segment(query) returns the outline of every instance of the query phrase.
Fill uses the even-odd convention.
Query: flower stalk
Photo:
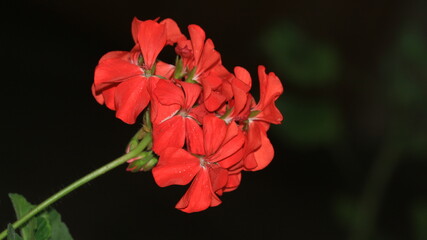
[[[12,225],[15,230],[24,224],[33,217],[60,199],[81,186],[87,183],[111,170],[121,165],[131,159],[135,157],[139,154],[151,143],[152,139],[151,133],[146,133],[144,137],[138,144],[134,149],[125,154],[109,163],[101,167],[81,178],[71,184],[60,191],[53,195],[37,206],[20,219],[13,223]],[[0,233],[0,240],[4,239],[7,235],[7,230]]]

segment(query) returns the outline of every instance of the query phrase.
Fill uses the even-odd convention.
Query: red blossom
[[[153,125],[153,137],[154,141],[153,146],[153,150],[159,154],[166,148],[171,147],[176,147],[180,148],[184,146],[184,142],[194,153],[201,153],[201,148],[200,139],[202,139],[202,130],[192,113],[192,107],[200,95],[201,89],[199,85],[185,82],[179,82],[176,84],[167,80],[159,80],[152,94],[153,96],[152,108],[151,113]]]
[[[192,212],[201,211],[209,207],[215,206],[221,203],[218,197],[228,186],[229,172],[227,169],[236,164],[242,159],[241,150],[244,142],[244,138],[243,134],[234,123],[228,125],[222,120],[212,115],[208,115],[204,117],[203,126],[203,153],[199,155],[179,148],[168,148],[162,152],[157,166],[153,170],[153,175],[157,184],[162,187],[173,185],[185,185],[193,180],[192,184],[185,194],[175,207],[185,212]],[[236,185],[236,181],[233,177],[231,185]]]
[[[204,30],[197,25],[188,25],[189,39],[183,35],[175,21],[169,18],[159,22],[158,19],[142,21],[134,18],[132,25],[132,34],[135,44],[131,51],[113,51],[106,54],[100,59],[95,71],[95,78],[91,90],[97,102],[116,112],[116,117],[129,124],[135,123],[138,116],[145,110],[143,132],[152,136],[152,143],[135,158],[130,160],[128,170],[136,172],[149,170],[155,165],[158,157],[158,163],[152,170],[155,181],[160,187],[191,184],[187,191],[177,203],[175,207],[185,212],[196,212],[221,204],[220,195],[235,190],[240,184],[242,177],[242,170],[251,171],[261,170],[270,164],[274,156],[274,149],[267,135],[270,124],[279,124],[284,119],[274,103],[283,92],[282,83],[274,73],[266,73],[264,66],[258,66],[258,75],[260,86],[260,98],[257,104],[251,94],[252,80],[248,70],[237,66],[232,74],[222,65],[220,56],[211,39],[207,39]],[[175,65],[156,59],[166,45],[175,46],[175,51],[178,55]],[[127,146],[130,152],[143,136],[137,134]]]

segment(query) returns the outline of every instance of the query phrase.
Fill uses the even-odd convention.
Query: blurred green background
[[[2,1],[1,42],[3,80],[0,97],[3,107],[1,130],[4,143],[0,148],[0,228],[13,220],[13,212],[7,196],[9,192],[21,193],[34,203],[39,202],[77,178],[120,155],[126,143],[138,127],[125,125],[115,118],[113,113],[93,100],[90,91],[94,68],[102,54],[114,50],[129,50],[133,45],[129,26],[134,15],[144,20],[158,17],[175,19],[184,33],[186,25],[193,23],[200,25],[213,40],[225,66],[231,71],[236,66],[242,66],[249,70],[256,82],[256,68],[260,63],[280,77],[286,90],[277,103],[285,118],[282,125],[271,127],[269,134],[276,151],[275,159],[268,168],[256,173],[245,173],[239,189],[222,197],[223,205],[198,214],[185,215],[172,208],[185,191],[183,187],[157,188],[150,174],[129,174],[122,169],[113,171],[55,204],[75,239],[144,239],[219,238],[276,239],[427,240],[427,14],[427,2],[422,0],[402,1],[312,1],[223,1],[208,2],[100,1]],[[172,59],[172,50],[161,57]]]

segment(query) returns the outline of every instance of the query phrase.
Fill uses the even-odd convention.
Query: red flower
[[[162,187],[173,185],[185,185],[193,181],[190,187],[185,194],[175,207],[185,212],[195,212],[205,210],[206,208],[216,206],[222,202],[218,197],[223,191],[235,186],[237,182],[234,175],[232,177],[228,169],[237,164],[241,160],[244,137],[242,133],[234,122],[228,125],[222,120],[212,115],[208,115],[204,117],[203,126],[203,154],[199,154],[195,155],[190,152],[177,148],[168,148],[162,152],[157,166],[153,170],[153,175],[157,184]],[[231,183],[228,184],[230,178]]]
[[[116,110],[116,117],[129,124],[133,124],[136,118],[139,114],[148,104],[150,99],[147,88],[150,77],[144,76],[144,71],[138,64],[139,53],[136,49],[130,52],[110,52],[102,57],[95,71],[94,92],[98,99],[101,104],[103,103],[100,99],[99,95],[102,94],[103,99],[108,107],[113,110]]]
[[[217,110],[222,107],[225,102],[233,97],[232,87],[233,83],[231,82],[236,78],[221,65],[218,65],[213,68],[207,73],[200,80],[203,87],[203,98],[205,106],[208,111],[213,112]]]
[[[159,68],[154,72],[154,66],[157,56],[168,41],[172,43],[184,38],[175,23],[169,19],[164,20],[161,24],[153,20],[141,21],[135,18],[132,24],[132,34],[135,41],[136,45],[131,52],[119,51],[108,53],[102,57],[95,71],[95,79],[92,91],[97,101],[101,104],[105,103],[109,108],[117,111],[115,116],[129,124],[135,123],[136,118],[147,106],[150,101],[149,89],[150,81],[157,82],[159,78],[152,75],[158,73],[171,75],[173,72],[173,67],[166,64],[159,64]]]
[[[258,73],[260,84],[260,102],[251,108],[251,112],[247,120],[247,142],[245,147],[246,155],[244,162],[244,166],[246,170],[255,171],[265,168],[272,160],[274,156],[274,149],[266,133],[269,128],[270,123],[275,124],[279,124],[283,119],[282,115],[275,105],[275,102],[283,92],[283,87],[278,77],[273,73],[265,74],[265,66],[258,66]]]
[[[222,64],[220,55],[215,49],[211,39],[206,39],[205,31],[195,24],[188,27],[190,38],[186,38],[172,19],[166,19],[158,23],[158,19],[142,21],[134,18],[132,25],[132,34],[135,44],[131,51],[115,51],[105,54],[100,60],[95,72],[95,80],[91,90],[97,102],[115,111],[118,118],[132,125],[140,113],[149,106],[150,115],[145,115],[143,127],[129,143],[128,150],[134,149],[135,144],[145,136],[152,136],[153,142],[135,158],[130,160],[129,170],[133,172],[150,169],[159,161],[153,169],[153,175],[156,182],[160,187],[191,184],[187,191],[175,206],[185,212],[198,212],[221,203],[219,197],[225,192],[234,191],[239,185],[242,177],[241,170],[254,171],[265,168],[273,159],[274,149],[266,134],[271,124],[278,124],[284,119],[274,103],[284,90],[278,77],[273,73],[266,74],[264,66],[257,67],[260,84],[260,99],[257,104],[250,92],[252,81],[249,72],[241,67],[236,67],[233,75]],[[157,59],[165,45],[176,45],[175,50],[178,55],[175,66]]]
[[[280,112],[275,106],[275,102],[282,93],[283,89],[282,85],[277,76],[273,73],[266,74],[264,66],[258,66],[258,72],[260,83],[260,100],[257,105],[249,92],[252,82],[250,75],[244,68],[236,67],[235,72],[236,77],[232,81],[233,98],[229,101],[227,106],[229,110],[222,108],[221,113],[227,122],[235,121],[239,123],[245,131],[246,135],[246,140],[244,148],[245,155],[242,167],[246,170],[255,171],[265,168],[271,161],[274,155],[274,150],[266,134],[271,123],[275,124],[279,124],[283,118]]]
[[[275,102],[278,98],[283,92],[283,87],[279,78],[275,74],[271,72],[267,75],[265,72],[265,66],[258,66],[258,72],[260,87],[260,100],[258,104],[251,110],[254,112],[259,110],[259,114],[257,114],[249,119],[252,120],[262,121],[275,124],[280,124],[283,119],[282,115],[275,105]]]
[[[200,154],[202,150],[199,142],[202,138],[202,130],[192,112],[192,108],[199,96],[202,88],[197,84],[182,82],[180,81],[175,84],[167,80],[159,80],[152,94],[153,96],[151,113],[153,125],[153,150],[159,154],[165,149],[169,147],[175,147],[179,148],[183,147],[185,142],[188,148],[192,149],[193,153]]]

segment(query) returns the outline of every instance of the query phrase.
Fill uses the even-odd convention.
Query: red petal
[[[134,17],[132,22],[131,29],[133,39],[135,43],[138,43],[138,36],[140,25],[143,22],[139,20],[135,17]]]
[[[255,158],[253,151],[252,153],[246,155],[246,156],[243,161],[244,161],[244,170],[249,171],[253,171],[257,166],[257,162]]]
[[[236,188],[240,185],[241,179],[241,174],[240,172],[235,174],[230,174],[228,178],[228,180],[224,191],[227,192],[234,191],[232,190],[238,189]]]
[[[254,157],[257,163],[257,167],[256,167],[250,171],[257,171],[263,169],[270,164],[274,156],[274,149],[272,145],[265,132],[262,135],[261,139],[262,143],[260,148],[256,151],[254,153]]]
[[[155,90],[154,88],[153,93],[161,104],[166,105],[170,105],[177,104],[183,107],[185,102],[183,90],[170,81],[166,80],[160,79],[157,84]]]
[[[231,81],[234,77],[234,75],[227,70],[223,65],[219,64],[220,65],[217,65],[211,70],[214,75],[219,77],[225,81],[230,83]]]
[[[201,155],[205,155],[204,147],[203,134],[202,128],[199,125],[196,121],[190,118],[183,118],[185,119],[186,139],[187,139],[186,144],[189,151],[194,154]]]
[[[207,115],[204,117],[203,124],[203,130],[205,150],[206,156],[208,156],[214,154],[222,144],[227,131],[227,127],[225,122],[214,115]]]
[[[260,129],[260,125],[254,122],[250,124],[249,123],[249,128],[247,134],[247,140],[246,140],[244,148],[245,148],[245,153],[248,154],[253,152],[257,150],[261,147],[261,140],[262,134],[261,136],[262,129]]]
[[[223,81],[223,80],[220,76],[213,74],[215,73],[210,72],[206,77],[205,76],[201,82],[203,86],[208,86],[212,89],[217,89],[222,85]]]
[[[213,112],[219,109],[226,100],[226,97],[219,93],[214,91],[213,91],[208,95],[210,96],[205,97],[204,102],[205,105],[207,110],[211,112]]]
[[[115,97],[116,87],[111,87],[111,88],[104,90],[102,93],[103,99],[104,97],[105,104],[108,108],[115,111],[116,110],[115,105]]]
[[[148,69],[151,69],[158,55],[165,45],[166,43],[166,36],[165,25],[157,23],[157,22],[152,20],[148,20],[140,23],[138,33],[138,40],[144,60],[144,62]]]
[[[205,105],[203,104],[201,104],[191,109],[189,113],[190,116],[195,119],[200,123],[204,122],[203,121],[203,118],[209,113],[206,109]]]
[[[227,130],[226,135],[223,142],[226,143],[231,140],[235,137],[242,133],[240,129],[238,128],[237,124],[233,121],[227,126]]]
[[[267,117],[266,121],[274,120],[272,123],[278,123],[282,120],[282,116],[280,112],[276,107],[274,103],[283,92],[283,87],[281,83],[279,78],[273,73],[269,73],[267,77],[264,66],[258,66],[258,72],[260,84],[260,100],[255,109],[262,112],[265,108],[269,113],[275,115],[270,119],[268,115],[264,113],[264,117]],[[258,115],[255,119],[261,119]]]
[[[206,209],[211,206],[216,206],[221,203],[220,199],[213,193],[209,175],[208,170],[203,167],[196,176],[192,183],[190,187],[185,194],[176,205],[176,208],[188,213],[201,211]]]
[[[102,105],[103,103],[104,105],[104,98],[101,93],[98,94],[96,93],[94,84],[92,84],[91,89],[92,94],[97,102]]]
[[[157,98],[153,93],[150,105],[151,115],[151,120],[153,124],[159,124],[171,118],[177,114],[181,108],[181,106],[177,104],[169,105],[164,105],[159,102]]]
[[[269,123],[276,124],[280,124],[283,119],[283,116],[280,111],[275,105],[274,103],[271,104],[266,106],[258,115],[253,118],[253,120],[260,120],[265,121]]]
[[[129,79],[137,76],[141,76],[142,72],[141,68],[139,66],[135,65],[128,61],[117,58],[109,58],[101,61],[98,65],[95,70],[94,82],[96,91],[101,91],[106,88],[110,87],[115,84],[125,81]]]
[[[131,78],[117,86],[115,94],[115,105],[117,110],[116,117],[120,119],[129,124],[134,124],[137,117],[148,104],[150,99],[147,89],[149,79],[141,76]]]
[[[245,141],[245,138],[242,132],[238,128],[235,123],[236,122],[231,122],[227,129],[227,133],[225,137],[222,145],[213,155],[209,157],[209,160],[213,162],[219,162],[227,168],[235,164],[240,161],[242,156],[236,158],[236,157],[228,158],[243,148],[243,145]],[[227,163],[223,163],[220,161],[226,160],[227,158]]]
[[[218,162],[221,167],[229,170],[230,169],[234,169],[236,165],[240,164],[241,161],[243,161],[244,152],[242,148],[241,147],[238,151],[227,157]]]
[[[104,60],[111,59],[119,59],[127,61],[129,61],[130,55],[131,55],[130,52],[124,51],[112,51],[103,55],[99,61],[99,63],[103,62]]]
[[[217,165],[210,165],[209,168],[208,167],[213,192],[217,192],[218,190],[222,190],[225,186],[227,184],[228,176],[228,171],[225,169]],[[220,192],[222,193],[222,191],[219,191]]]
[[[222,95],[224,95],[228,101],[229,100],[233,97],[232,87],[230,83],[224,81],[221,87],[221,91]]]
[[[201,27],[197,25],[192,24],[188,26],[188,30],[190,35],[192,45],[193,55],[196,63],[198,63],[203,50],[204,43],[206,36],[204,31]]]
[[[244,68],[238,66],[234,68],[234,70],[235,76],[248,86],[249,86],[250,89],[252,85],[252,83],[251,77],[248,71]]]
[[[159,24],[164,24],[166,28],[167,39],[167,43],[168,45],[172,45],[177,42],[180,41],[186,40],[186,38],[181,32],[176,22],[173,20],[169,18],[165,19]]]
[[[201,88],[200,85],[192,83],[182,82],[178,83],[181,85],[184,91],[185,95],[185,104],[182,106],[187,109],[193,107],[201,92]]]
[[[156,64],[156,69],[155,74],[159,76],[161,76],[167,79],[170,79],[172,76],[175,70],[175,66],[174,65],[168,64],[162,61],[158,61]]]
[[[200,160],[196,157],[182,149],[176,148],[168,148],[161,154],[158,163],[152,170],[153,175],[156,182],[160,187],[164,187],[172,185],[185,185],[189,183],[200,170]]]
[[[221,61],[220,54],[215,50],[214,49],[214,45],[211,39],[207,39],[203,49],[203,53],[198,61],[196,61],[197,67],[196,74],[194,79],[197,80],[198,76],[202,75],[202,73],[206,72],[213,68],[221,63]]]
[[[179,116],[175,116],[159,124],[153,125],[153,151],[160,155],[164,149],[170,147],[183,148],[185,141],[185,123],[183,117]]]
[[[250,89],[250,87],[241,81],[237,78],[234,78],[231,85],[233,90],[234,98],[233,115],[237,115],[242,112],[242,111],[245,107],[247,103],[248,93]]]

